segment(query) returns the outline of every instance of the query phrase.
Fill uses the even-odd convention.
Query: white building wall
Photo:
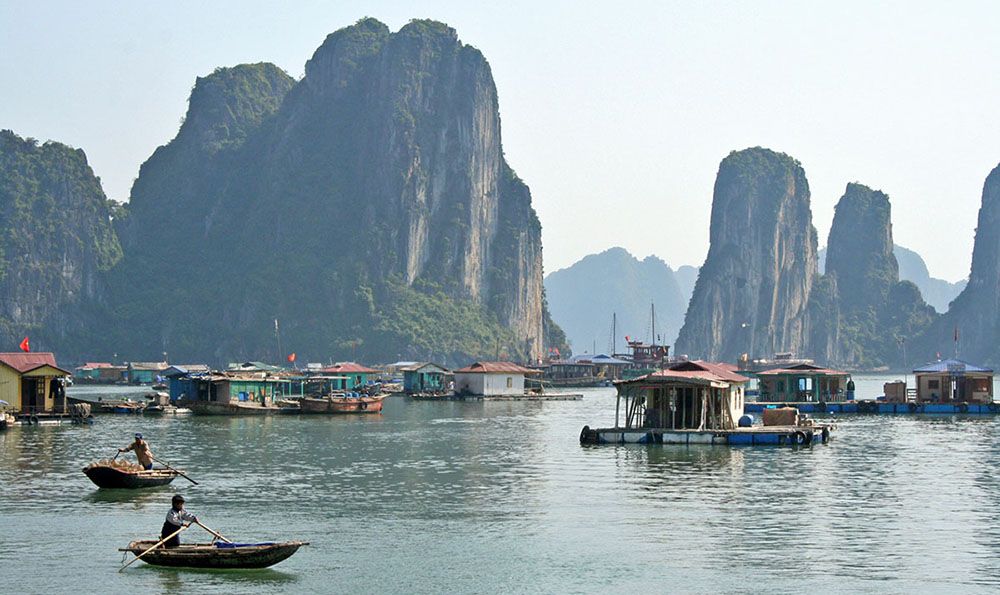
[[[466,393],[476,395],[494,396],[499,395],[524,395],[524,375],[508,373],[455,373],[455,389],[457,393]]]

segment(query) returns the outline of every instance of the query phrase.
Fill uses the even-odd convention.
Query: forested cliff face
[[[112,206],[106,198],[83,152],[55,142],[39,144],[32,139],[24,139],[7,130],[0,132],[0,345],[15,346],[23,335],[31,335],[35,347],[46,349],[58,349],[67,333],[88,333],[81,313],[90,302],[99,303],[104,297],[102,273],[121,259],[121,248],[111,222]]]
[[[146,358],[167,350],[174,359],[274,358],[274,319],[280,319],[283,344],[308,358],[419,358],[460,360],[488,355],[528,356],[540,353],[544,337],[561,342],[561,333],[545,313],[542,273],[541,228],[528,189],[503,159],[497,96],[489,66],[479,51],[460,42],[454,30],[438,22],[414,21],[395,33],[372,18],[331,34],[307,63],[304,78],[297,83],[271,64],[254,64],[219,70],[196,82],[185,121],[175,139],[160,149],[144,164],[132,192],[128,217],[120,225],[127,257],[112,271],[113,299],[106,313],[116,348]]]
[[[712,209],[709,253],[698,277],[684,323],[674,352],[711,360],[734,361],[743,353],[753,356],[788,350],[802,352],[806,345],[808,299],[817,274],[817,241],[811,218],[809,187],[803,170],[799,163],[787,155],[758,147],[732,153],[721,162],[716,181]]]
[[[987,177],[984,184],[975,238],[969,284],[952,303],[949,311],[924,333],[917,343],[916,348],[920,353],[931,354],[938,353],[948,356],[957,354],[968,361],[995,366],[1000,364],[1000,164]]]
[[[903,360],[903,344],[924,330],[936,318],[935,310],[924,302],[917,287],[909,281],[900,281],[892,235],[890,200],[886,194],[855,183],[850,183],[837,205],[828,241],[825,275],[814,288],[810,301],[810,356],[831,364],[855,369],[907,364]]]

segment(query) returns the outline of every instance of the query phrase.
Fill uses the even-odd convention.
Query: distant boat
[[[103,461],[88,465],[83,471],[98,488],[115,489],[136,489],[162,486],[170,483],[181,473],[171,469],[160,469],[144,470],[137,466],[121,462],[114,462]]]
[[[300,406],[303,413],[342,414],[381,413],[384,399],[390,394],[384,393],[373,396],[360,395],[356,397],[344,395],[329,395],[321,397],[305,397],[300,400]]]

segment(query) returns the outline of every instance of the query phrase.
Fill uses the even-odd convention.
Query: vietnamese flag
[[[26,352],[30,352],[30,344],[29,339],[26,335],[19,345],[19,347],[22,351]]]
[[[292,353],[287,356],[287,361],[291,363],[294,363],[296,359],[296,354],[294,353]]]

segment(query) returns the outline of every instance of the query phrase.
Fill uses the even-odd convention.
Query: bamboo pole
[[[221,540],[228,543],[232,543],[232,541],[228,539],[216,531],[208,527],[199,521],[195,520],[194,523],[198,525]]]
[[[190,523],[183,526],[173,533],[165,538],[164,538],[146,550],[141,554],[138,555],[132,560],[120,568],[118,572],[122,572],[126,568],[139,559],[151,551],[172,538],[178,535],[183,531],[190,527]]]

